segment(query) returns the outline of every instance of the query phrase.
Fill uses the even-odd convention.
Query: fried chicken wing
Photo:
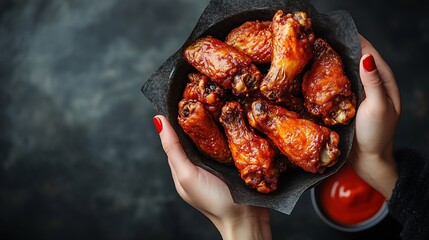
[[[226,89],[231,89],[235,95],[246,94],[259,88],[259,86],[261,75],[260,71],[252,63],[250,57],[221,41],[210,36],[198,39],[189,45],[184,51],[184,58],[201,73],[209,77],[210,79]]]
[[[183,99],[193,99],[198,100],[199,98],[199,94],[200,90],[198,86],[199,85],[199,81],[204,77],[204,75],[197,73],[191,73],[189,74],[188,75],[188,80],[189,80],[182,95]]]
[[[302,88],[303,74],[300,74],[292,80],[288,91],[287,89],[281,98],[277,100],[276,104],[277,104],[286,108],[289,110],[302,114],[306,109],[304,105],[304,101],[302,97]]]
[[[272,60],[270,68],[267,74],[261,82],[260,89],[263,95],[270,100],[281,101],[281,100],[290,88],[291,83],[296,76],[301,72],[312,56],[312,50],[315,37],[312,28],[311,19],[303,12],[298,12],[294,14],[285,14],[280,9],[274,16],[271,26],[273,35],[272,50]]]
[[[335,132],[326,127],[321,126],[305,119],[300,119],[297,113],[289,111],[281,107],[259,99],[252,104],[252,114],[254,119],[263,133],[267,135],[275,144],[283,154],[287,156],[292,162],[306,171],[314,173],[318,172],[322,173],[325,168],[335,164],[340,153],[338,147],[339,139],[339,135]]]
[[[178,122],[184,131],[196,145],[199,150],[210,158],[221,163],[226,164],[232,163],[232,158],[231,153],[228,147],[228,143],[226,137],[207,111],[204,108],[203,104],[196,100],[187,100],[185,99],[179,102],[179,111]]]
[[[296,97],[291,94],[285,94],[283,98],[277,103],[283,106],[289,110],[299,113],[301,113],[305,111],[304,103],[303,99]]]
[[[329,125],[340,124],[346,124],[352,119],[356,111],[356,102],[354,93],[351,90],[351,82],[345,73],[343,64],[341,58],[329,44],[324,39],[318,38],[314,45],[314,61],[309,71],[304,75],[303,88],[303,94],[305,98],[305,106],[311,114],[322,117],[325,124]]]
[[[195,99],[199,101],[204,104],[205,109],[209,111],[212,116],[216,119],[219,117],[221,109],[224,103],[225,94],[225,90],[218,86],[215,82],[211,81],[208,77],[202,74],[198,73],[192,73],[188,75],[189,82],[187,84],[183,93],[183,99]]]
[[[234,101],[226,103],[222,110],[220,121],[224,128],[235,165],[239,171],[242,179],[244,180],[246,184],[260,192],[265,193],[271,192],[277,189],[277,184],[279,172],[274,161],[274,157],[275,153],[267,139],[264,138],[255,134],[253,130],[247,125],[243,111],[239,103]]]
[[[270,28],[271,21],[265,21],[261,22],[257,20],[255,21],[248,21],[236,28],[231,31],[226,38],[225,42],[229,45],[235,48],[244,53],[251,58],[253,62],[258,63],[271,63],[272,34]]]

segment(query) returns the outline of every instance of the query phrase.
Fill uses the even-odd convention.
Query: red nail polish
[[[363,65],[364,69],[368,72],[371,72],[375,70],[376,69],[376,65],[374,59],[372,55],[370,55],[366,57],[363,61]]]
[[[153,120],[153,124],[154,122],[155,128],[156,128],[158,133],[160,133],[162,130],[162,122],[158,117],[154,117]]]

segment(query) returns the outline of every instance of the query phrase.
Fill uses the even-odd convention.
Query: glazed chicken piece
[[[302,89],[303,75],[305,74],[300,74],[292,80],[288,91],[292,96],[298,97],[302,97]]]
[[[239,103],[234,101],[226,103],[222,110],[220,121],[224,128],[235,165],[239,171],[242,178],[248,186],[255,188],[258,192],[265,193],[271,192],[277,189],[277,185],[279,172],[274,161],[274,157],[275,153],[267,139],[264,138],[255,134],[253,130],[247,125],[243,111]]]
[[[335,164],[340,153],[338,147],[339,139],[339,135],[335,132],[326,127],[318,125],[309,120],[299,118],[298,114],[263,100],[257,100],[252,105],[252,114],[255,121],[264,134],[266,134],[275,144],[283,154],[287,156],[289,160],[306,171],[314,173],[318,172],[321,173],[327,168]]]
[[[305,105],[308,111],[313,115],[322,117],[325,124],[329,125],[342,124],[346,124],[354,117],[356,110],[356,102],[354,93],[351,90],[351,83],[348,77],[346,76],[341,58],[329,44],[324,39],[318,38],[314,45],[314,61],[309,71],[304,75],[303,88],[303,93],[305,100]]]
[[[188,80],[189,80],[182,95],[183,99],[192,99],[199,100],[199,95],[200,90],[198,86],[201,79],[205,77],[204,75],[197,73],[191,73],[189,74],[188,75]]]
[[[303,113],[305,111],[304,102],[301,98],[296,97],[290,94],[285,94],[284,96],[278,104],[283,106],[289,110],[299,113]]]
[[[188,75],[189,82],[187,84],[183,93],[183,99],[194,99],[199,101],[204,104],[205,109],[210,112],[214,119],[218,119],[222,107],[224,103],[225,94],[225,90],[218,86],[215,82],[211,81],[208,77],[202,74],[198,73],[192,73]]]
[[[236,28],[231,31],[226,38],[225,42],[229,45],[235,48],[244,53],[251,58],[253,62],[258,63],[271,63],[272,36],[270,28],[271,21],[265,21],[261,22],[257,20],[255,21],[248,21]]]
[[[248,94],[252,91],[258,89],[260,81],[261,75],[260,71],[252,63],[250,57],[221,41],[210,36],[198,39],[189,45],[184,51],[184,58],[201,73],[205,75],[222,87],[226,89],[232,89],[233,94],[237,95],[244,94]]]
[[[272,60],[270,68],[267,74],[261,82],[260,89],[262,93],[267,99],[275,101],[281,101],[284,96],[288,91],[292,82],[297,75],[301,72],[312,56],[313,43],[315,38],[312,29],[311,19],[307,17],[307,14],[303,12],[298,12],[294,14],[285,14],[280,9],[274,16],[271,26],[273,35],[272,50]]]
[[[254,121],[253,119],[253,115],[251,114],[251,110],[252,104],[253,102],[262,98],[262,96],[259,91],[256,91],[255,93],[248,97],[234,99],[241,104],[240,105],[243,110],[244,114],[247,118],[247,123],[253,128],[257,130],[259,130],[257,125]]]
[[[179,102],[178,110],[179,114],[178,119],[178,123],[195,144],[200,151],[210,158],[224,164],[232,164],[232,158],[231,153],[228,147],[228,143],[226,137],[207,111],[205,109],[202,103],[196,100],[187,100],[185,99]]]
[[[304,101],[302,97],[302,88],[303,74],[300,74],[292,80],[289,89],[284,94],[276,103],[277,104],[284,107],[289,110],[296,112],[300,114],[307,110],[306,109],[304,105]]]

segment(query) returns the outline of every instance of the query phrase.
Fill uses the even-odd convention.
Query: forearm
[[[370,155],[366,155],[352,156],[352,164],[354,169],[359,176],[368,183],[375,189],[379,192],[388,200],[390,199],[394,188],[398,178],[397,165],[394,157],[393,150],[389,149],[382,154]]]
[[[216,225],[224,240],[235,240],[239,239],[258,240],[272,240],[271,228],[269,219],[262,219],[246,218],[238,222],[234,222],[230,221],[223,222]]]
[[[268,209],[254,206],[241,205],[241,206],[233,211],[226,214],[221,214],[222,218],[208,213],[205,214],[214,224],[220,233],[223,239],[226,240],[248,239],[249,240],[271,240],[272,238],[270,222],[270,212]]]
[[[376,167],[380,167],[377,169],[385,169],[385,171],[380,171],[380,174],[373,176],[369,176],[369,179],[365,179],[370,185],[384,196],[386,200],[388,200],[392,197],[393,190],[398,179],[398,175],[396,170],[396,166],[382,166],[388,164],[385,162],[380,162],[380,164]]]

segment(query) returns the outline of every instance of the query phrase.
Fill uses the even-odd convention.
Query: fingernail
[[[363,65],[364,69],[368,72],[371,72],[375,70],[376,69],[376,65],[374,59],[372,55],[368,55],[363,61]]]
[[[153,120],[153,122],[158,133],[160,133],[162,130],[162,122],[158,117],[154,117]]]

